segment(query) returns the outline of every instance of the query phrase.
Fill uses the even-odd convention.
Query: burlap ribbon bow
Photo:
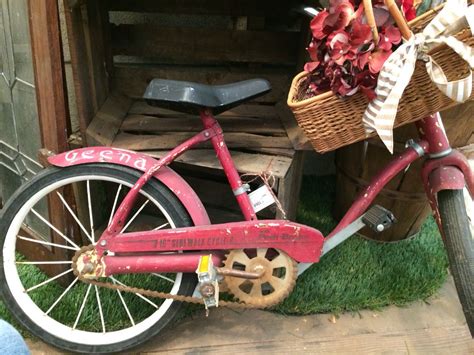
[[[412,77],[417,59],[425,60],[427,71],[431,79],[442,92],[454,101],[465,102],[472,94],[472,70],[465,78],[454,81],[448,81],[442,69],[427,53],[434,46],[443,43],[450,47],[474,69],[474,52],[472,48],[451,36],[466,26],[466,21],[470,28],[474,30],[474,5],[468,7],[466,0],[448,0],[443,9],[425,28],[422,33],[416,34],[406,41],[387,59],[380,72],[375,92],[377,96],[369,105],[364,115],[363,120],[367,133],[371,133],[375,130],[391,153],[393,153],[393,129],[399,102],[405,89]]]

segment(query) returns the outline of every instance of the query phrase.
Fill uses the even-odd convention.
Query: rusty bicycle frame
[[[254,248],[276,248],[282,250],[297,261],[308,265],[319,261],[321,255],[347,239],[351,234],[347,233],[350,225],[364,214],[377,195],[390,180],[416,160],[424,156],[428,157],[423,167],[421,176],[438,225],[442,232],[436,197],[437,191],[449,189],[462,189],[467,186],[471,194],[474,195],[474,176],[465,157],[451,148],[438,113],[416,122],[420,137],[418,141],[410,140],[404,152],[397,156],[373,178],[368,187],[363,190],[334,230],[325,238],[320,231],[310,227],[284,220],[258,220],[247,193],[247,187],[242,181],[236,169],[224,139],[224,135],[220,126],[209,109],[203,109],[199,114],[205,129],[179,145],[158,161],[145,155],[119,149],[99,147],[85,148],[50,157],[49,162],[53,165],[62,167],[99,162],[130,166],[144,172],[126,196],[115,213],[110,224],[97,241],[96,248],[98,257],[103,257],[107,275],[123,273],[178,272],[194,272],[204,251],[214,251],[214,262],[217,266],[223,260],[222,250]],[[188,186],[180,186],[186,193],[175,192],[197,226],[162,230],[121,233],[140,191],[151,178],[158,178],[174,191],[179,176],[173,175],[167,166],[183,153],[196,145],[210,140],[230,184],[245,220],[238,222],[211,225],[199,199]],[[183,254],[178,251],[195,251]]]

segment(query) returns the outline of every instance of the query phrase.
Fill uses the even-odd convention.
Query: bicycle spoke
[[[91,197],[90,188],[90,180],[87,180],[86,184],[87,190],[87,196],[89,212],[90,225],[92,241],[92,244],[95,244],[95,240],[94,225],[92,209]]]
[[[113,205],[109,219],[108,225],[109,227],[111,223],[113,218],[116,206],[118,201],[119,195],[121,191],[123,185],[121,184],[120,184],[117,190],[114,201]]]
[[[71,268],[53,277],[38,284],[24,291],[27,293],[45,285],[67,274],[73,271],[73,269]]]
[[[23,240],[31,242],[45,245],[52,246],[59,248],[71,250],[75,251],[79,249],[77,248],[71,247],[63,245],[35,239],[19,236],[18,237],[18,238]]]
[[[45,315],[48,315],[54,308],[76,283],[78,280],[77,276],[72,283],[71,281],[71,283],[51,306],[46,312]]]
[[[165,223],[153,229],[154,230],[159,230],[169,225],[169,223]]]
[[[63,238],[64,240],[68,242],[78,250],[79,248],[76,244],[55,227],[48,221],[42,216],[34,209],[32,207],[31,212],[32,212],[43,222],[50,228]]]
[[[121,291],[117,289],[118,290],[116,290],[120,299],[129,318],[132,325],[133,326],[135,326],[135,322],[123,298]],[[113,280],[112,280],[115,285],[117,283]]]
[[[176,281],[172,279],[157,273],[152,273],[152,275],[153,275],[160,278],[170,282],[170,283],[174,283]]]
[[[149,200],[146,201],[146,202],[142,204],[142,205],[138,210],[132,217],[129,221],[121,231],[120,233],[123,233],[131,224],[139,214],[146,206],[149,202]]]
[[[79,321],[83,311],[89,295],[92,284],[89,284],[84,298],[75,321],[74,325],[73,326],[73,330],[75,330]]]
[[[64,198],[61,193],[57,192],[58,197],[59,197],[63,204],[69,212],[81,229],[86,235],[91,242],[93,242],[92,238],[84,226],[80,221],[77,216],[73,211],[67,202]]]
[[[29,265],[53,265],[68,264],[72,264],[72,261],[35,261],[31,262],[29,261],[25,262],[21,261],[16,261],[16,264]]]
[[[134,293],[135,295],[151,305],[152,306],[157,309],[159,308],[157,305],[146,297],[138,293]],[[127,287],[129,287],[128,286],[118,280],[113,277],[110,277],[113,281],[122,286]]]
[[[102,306],[100,298],[99,291],[96,285],[94,285],[96,294],[96,297],[98,305],[100,318],[101,322],[102,330],[103,333],[106,333],[105,323],[103,313]]]

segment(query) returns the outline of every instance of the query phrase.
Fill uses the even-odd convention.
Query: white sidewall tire
[[[43,312],[25,292],[15,264],[16,236],[23,221],[30,210],[42,197],[59,187],[74,182],[98,179],[122,184],[129,187],[133,186],[132,182],[104,174],[87,174],[82,174],[59,179],[51,184],[40,187],[18,210],[10,223],[6,220],[2,220],[1,230],[6,230],[2,251],[0,274],[12,298],[26,319],[22,319],[17,315],[18,320],[32,330],[25,320],[32,323],[41,329],[41,333],[48,334],[65,344],[69,344],[72,346],[65,346],[53,341],[53,345],[77,351],[90,352],[116,351],[125,348],[120,347],[114,351],[118,344],[133,343],[134,339],[145,333],[155,326],[172,307],[175,302],[169,299],[164,301],[158,310],[144,320],[132,327],[116,331],[103,333],[89,332],[81,330],[75,330],[47,316]],[[8,218],[8,209],[15,205],[15,199],[23,197],[35,183],[41,183],[41,179],[47,172],[41,174],[20,190],[19,196],[14,196],[12,203],[7,205],[2,216]],[[172,227],[176,227],[176,223],[162,204],[152,194],[142,191],[145,196],[160,209]],[[94,169],[112,172],[112,176],[114,170],[138,176],[139,174],[128,168],[105,166],[100,164],[88,166]],[[177,274],[171,293],[176,295],[179,291],[183,280],[183,274]],[[67,172],[68,169],[56,169],[57,173]],[[40,334],[33,330],[38,337],[45,338]],[[178,203],[182,213],[185,209]],[[176,198],[171,202],[176,203]],[[163,191],[159,192],[163,197]],[[82,340],[79,344],[78,339]]]

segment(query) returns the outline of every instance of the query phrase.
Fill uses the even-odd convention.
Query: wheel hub
[[[96,249],[92,246],[86,246],[77,251],[73,259],[73,265],[74,273],[83,277],[87,279],[95,280],[106,276],[105,273],[106,266],[102,259],[98,255]]]

